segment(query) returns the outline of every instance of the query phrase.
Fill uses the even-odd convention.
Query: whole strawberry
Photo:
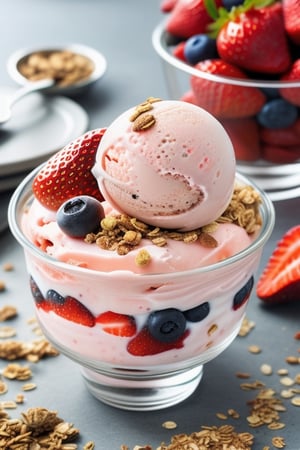
[[[220,58],[243,69],[254,72],[269,74],[280,74],[286,71],[289,67],[291,63],[291,57],[287,38],[284,27],[283,12],[281,3],[273,3],[274,0],[246,0],[243,4],[227,11],[223,8],[219,8],[217,20],[208,27],[216,38],[217,48]],[[209,3],[214,0],[205,0]],[[264,6],[269,3],[269,6]]]
[[[286,31],[292,41],[297,44],[300,44],[300,0],[282,0],[284,23]]]
[[[34,179],[32,188],[35,196],[42,205],[48,209],[56,211],[66,200],[79,195],[88,195],[94,197],[100,201],[104,200],[101,193],[100,193],[97,182],[91,172],[91,169],[95,162],[95,158],[99,143],[106,129],[96,129],[86,133],[67,145],[61,150],[51,157],[38,173]]]
[[[177,0],[172,9],[170,15],[167,20],[166,29],[169,33],[182,38],[188,38],[196,34],[205,33],[207,30],[207,25],[213,21],[207,11],[203,0]],[[221,5],[221,0],[216,0],[217,5]]]
[[[204,77],[191,76],[191,85],[197,104],[218,118],[228,119],[248,117],[257,114],[264,104],[266,100],[265,95],[258,89],[254,87],[248,87],[213,81]],[[233,78],[244,79],[248,78],[240,69],[229,63],[220,59],[213,59],[199,62],[195,66],[195,68],[205,73]]]

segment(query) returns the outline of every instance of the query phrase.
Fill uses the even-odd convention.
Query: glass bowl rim
[[[261,80],[257,79],[239,79],[217,75],[201,71],[173,56],[168,50],[165,38],[167,33],[165,29],[166,21],[162,21],[153,31],[152,36],[152,44],[157,54],[161,57],[163,61],[169,64],[175,68],[190,75],[216,82],[246,87],[267,88],[300,88],[300,80],[296,81]]]
[[[158,280],[162,279],[165,280],[195,275],[215,271],[225,266],[229,266],[239,261],[255,252],[264,245],[269,238],[273,230],[275,222],[275,212],[273,204],[267,193],[260,189],[252,180],[236,171],[236,179],[245,184],[253,186],[257,191],[261,197],[262,201],[260,208],[262,216],[263,224],[259,234],[251,244],[243,250],[224,260],[206,266],[185,270],[173,272],[142,274],[124,270],[120,270],[104,272],[69,264],[58,260],[50,256],[35,246],[24,234],[21,230],[20,221],[20,216],[23,209],[33,197],[31,189],[32,180],[44,165],[43,163],[28,174],[14,191],[11,197],[8,208],[8,223],[11,232],[21,246],[35,256],[64,271],[86,274],[118,274],[119,277],[122,273],[135,277],[139,277],[140,279],[152,277]]]

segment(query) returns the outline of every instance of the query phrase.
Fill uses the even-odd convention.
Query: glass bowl
[[[57,261],[33,245],[22,232],[22,216],[33,199],[31,185],[38,168],[26,177],[14,192],[9,205],[8,216],[11,231],[24,250],[30,285],[37,317],[44,334],[56,348],[80,366],[87,388],[95,397],[103,402],[122,409],[135,410],[153,410],[168,407],[184,400],[196,389],[202,377],[203,365],[216,357],[227,348],[239,332],[253,284],[254,275],[260,261],[263,248],[270,236],[274,225],[274,211],[272,202],[267,195],[258,188],[262,201],[261,206],[262,228],[249,247],[231,257],[205,267],[173,273],[139,274],[124,270],[102,272]],[[166,343],[149,336],[145,325],[151,313],[163,311],[161,327],[173,327],[169,314],[171,310],[187,319],[179,335]],[[116,320],[125,316],[129,322],[129,335],[110,334],[96,319],[103,313],[116,315]],[[59,298],[54,309],[48,309],[45,294],[54,289],[65,301],[61,305]],[[238,180],[244,184],[253,184],[242,175],[238,175]],[[189,314],[197,306],[198,317],[191,318]],[[136,331],[130,330],[132,323],[136,323]]]
[[[51,73],[60,81],[53,86],[43,90],[44,93],[71,96],[83,93],[105,74],[107,67],[107,63],[105,57],[97,50],[85,45],[73,43],[41,47],[39,46],[20,49],[13,53],[9,58],[7,62],[7,70],[12,79],[18,84],[22,86],[28,86],[34,81],[40,79],[52,79]]]
[[[289,128],[273,129],[268,129],[259,124],[257,119],[258,115],[254,115],[250,117],[241,117],[238,110],[234,117],[226,117],[226,112],[218,113],[220,107],[218,95],[215,95],[213,109],[207,109],[206,96],[200,91],[195,93],[197,83],[190,83],[192,79],[205,79],[207,87],[211,83],[219,84],[213,91],[222,94],[222,89],[231,87],[231,94],[235,93],[241,88],[248,88],[249,95],[253,89],[261,91],[265,97],[265,101],[274,99],[280,88],[281,93],[289,91],[289,96],[293,96],[293,89],[299,98],[300,81],[289,82],[247,79],[236,79],[228,77],[224,77],[201,71],[174,56],[172,52],[174,47],[168,45],[169,36],[165,29],[164,21],[156,27],[152,36],[153,47],[161,60],[169,97],[176,100],[181,99],[198,105],[212,113],[223,125],[232,140],[236,154],[238,172],[251,177],[263,190],[267,191],[273,201],[282,200],[298,197],[300,192],[300,108],[293,107],[298,117],[297,122],[299,126],[297,132],[290,133]],[[243,99],[247,103],[247,96]],[[208,100],[212,103],[212,97]]]

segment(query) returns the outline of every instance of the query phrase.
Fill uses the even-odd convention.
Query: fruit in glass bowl
[[[165,1],[161,2],[161,10],[167,16],[165,21],[156,28],[153,34],[153,44],[156,51],[162,59],[169,95],[195,104],[209,111],[223,124],[233,143],[240,172],[253,176],[260,186],[271,193],[274,200],[297,196],[300,192],[300,26],[300,2],[295,0],[285,0],[281,1],[267,0],[182,0],[170,2]]]

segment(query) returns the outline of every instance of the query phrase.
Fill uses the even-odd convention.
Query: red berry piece
[[[196,34],[207,32],[207,25],[212,22],[212,20],[207,11],[204,0],[178,0],[171,11],[166,24],[166,30],[170,33],[183,38],[188,38]],[[216,0],[217,7],[221,4],[221,0]]]
[[[67,320],[89,327],[93,327],[95,324],[95,318],[91,312],[80,302],[76,299],[70,296],[64,297],[56,291],[50,288],[47,292],[45,301],[36,305],[44,310],[44,311],[49,312],[51,311]]]
[[[300,89],[298,88],[292,88],[286,87],[284,88],[280,88],[280,92],[281,96],[291,103],[297,106],[300,106]],[[281,77],[281,81],[290,82],[300,81],[300,58],[295,61],[294,62],[288,71]]]
[[[136,324],[135,320],[133,316],[117,313],[110,311],[102,313],[96,317],[96,323],[101,325],[104,332],[117,336],[124,337],[133,337],[136,333]]]
[[[214,81],[192,75],[191,80],[191,84],[198,106],[200,106],[218,118],[224,119],[241,118],[253,116],[259,112],[266,101],[266,97],[258,88],[241,86],[223,83]],[[199,62],[195,66],[196,69],[210,74],[224,76],[233,78],[248,79],[244,72],[235,66],[219,59],[212,59]]]
[[[223,60],[249,71],[268,74],[280,74],[286,71],[289,67],[291,63],[291,57],[288,44],[288,40],[285,31],[283,18],[282,5],[278,2],[266,7],[257,7],[257,2],[253,2],[253,7],[248,8],[249,3],[244,4],[228,12],[227,22],[223,14],[219,24],[219,30],[217,21],[212,28],[217,29],[217,48],[219,55]]]
[[[285,303],[291,301],[299,301],[300,283],[300,225],[297,225],[286,232],[279,241],[257,283],[257,295],[260,299],[269,304],[276,303]]]
[[[298,145],[294,146],[284,146],[274,145],[262,144],[262,155],[265,160],[273,163],[280,164],[285,164],[292,163],[296,161],[300,158],[300,149]]]
[[[257,123],[255,119],[251,117],[252,118],[232,119],[226,119],[220,120],[223,126],[227,132],[232,142],[234,148],[236,159],[242,161],[255,161],[259,159],[261,155],[260,142],[259,128]]]
[[[180,349],[184,347],[184,341],[190,333],[187,329],[180,338],[175,341],[171,342],[162,342],[154,338],[149,331],[147,327],[145,327],[129,342],[127,348],[128,352],[134,356],[146,356],[158,354],[167,351],[174,349]]]
[[[104,200],[101,193],[100,193],[97,182],[90,169],[94,166],[96,153],[101,139],[106,129],[97,129],[88,132],[75,140],[66,146],[60,151],[54,155],[38,173],[33,182],[33,191],[35,196],[44,207],[56,211],[66,200],[79,195],[88,195],[94,197],[100,201]]]
[[[293,42],[300,45],[300,4],[299,0],[282,0],[283,15],[284,19],[285,29],[288,35]]]

